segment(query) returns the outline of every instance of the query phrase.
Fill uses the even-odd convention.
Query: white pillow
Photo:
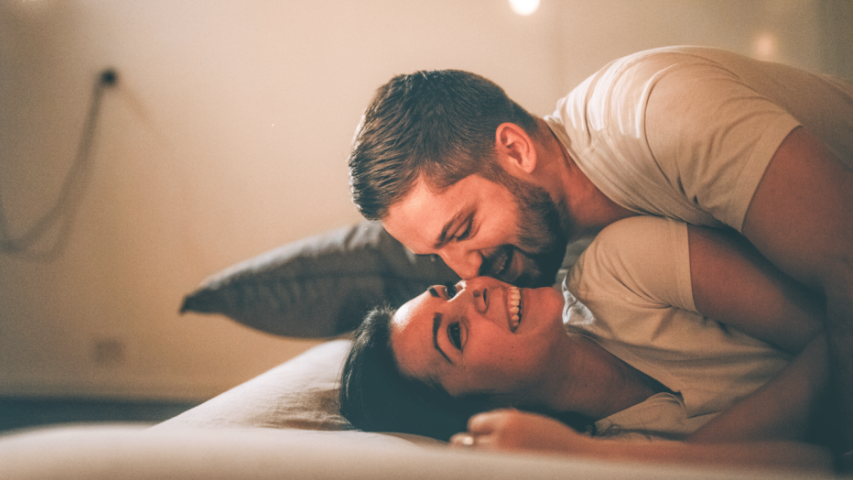
[[[290,360],[226,392],[173,418],[152,427],[156,430],[198,428],[266,428],[320,431],[340,437],[365,442],[398,442],[402,439],[419,444],[445,444],[427,437],[395,433],[381,434],[358,431],[340,414],[339,397],[340,373],[351,343],[349,339],[330,341],[317,346]]]
[[[153,428],[182,427],[235,427],[290,428],[317,430],[348,430],[353,428],[339,413],[338,393],[341,369],[351,341],[343,339],[323,343],[284,363],[208,401],[158,425]]]

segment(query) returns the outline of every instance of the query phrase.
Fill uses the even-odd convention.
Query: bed
[[[363,222],[295,242],[240,263],[208,278],[184,299],[181,311],[220,315],[274,335],[328,339],[301,355],[198,406],[158,425],[82,425],[17,432],[0,437],[0,479],[31,479],[242,478],[415,478],[486,478],[695,479],[834,478],[822,475],[592,461],[587,459],[526,454],[491,453],[450,449],[442,442],[418,436],[363,432],[353,429],[337,410],[338,375],[349,344],[348,335],[369,308],[382,302],[398,306],[430,285],[459,279],[440,260],[412,255],[375,223]],[[572,264],[584,245],[570,247],[563,265]]]

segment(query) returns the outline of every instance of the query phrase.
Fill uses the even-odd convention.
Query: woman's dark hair
[[[350,350],[343,367],[340,392],[341,414],[356,428],[367,431],[415,434],[446,441],[454,434],[467,430],[467,421],[472,415],[505,405],[496,405],[493,400],[481,394],[461,399],[451,397],[447,392],[401,375],[390,341],[390,324],[395,311],[389,307],[380,307],[371,311],[355,333]],[[590,418],[572,412],[556,414],[545,412],[539,412],[554,417],[578,431],[591,433],[592,423]]]
[[[466,430],[468,417],[484,409],[469,402],[454,399],[447,393],[403,376],[400,372],[390,342],[390,325],[394,310],[389,307],[379,307],[370,312],[354,334],[351,348],[343,368],[340,392],[341,414],[356,428],[367,431],[407,433],[420,435],[446,441],[454,434]]]

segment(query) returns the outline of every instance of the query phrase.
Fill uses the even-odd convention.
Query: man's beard
[[[520,287],[540,287],[552,285],[564,258],[568,240],[567,230],[570,226],[567,220],[561,221],[561,211],[544,188],[507,175],[500,181],[514,196],[518,212],[517,234],[519,239],[517,246],[508,244],[499,246],[483,258],[480,274],[494,277]],[[524,267],[522,273],[515,278],[506,278],[508,266],[518,254]]]

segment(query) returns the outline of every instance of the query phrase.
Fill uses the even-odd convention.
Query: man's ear
[[[499,163],[507,172],[514,175],[531,174],[535,171],[537,164],[537,157],[536,144],[523,128],[516,124],[507,122],[499,125],[496,130],[496,156]]]

